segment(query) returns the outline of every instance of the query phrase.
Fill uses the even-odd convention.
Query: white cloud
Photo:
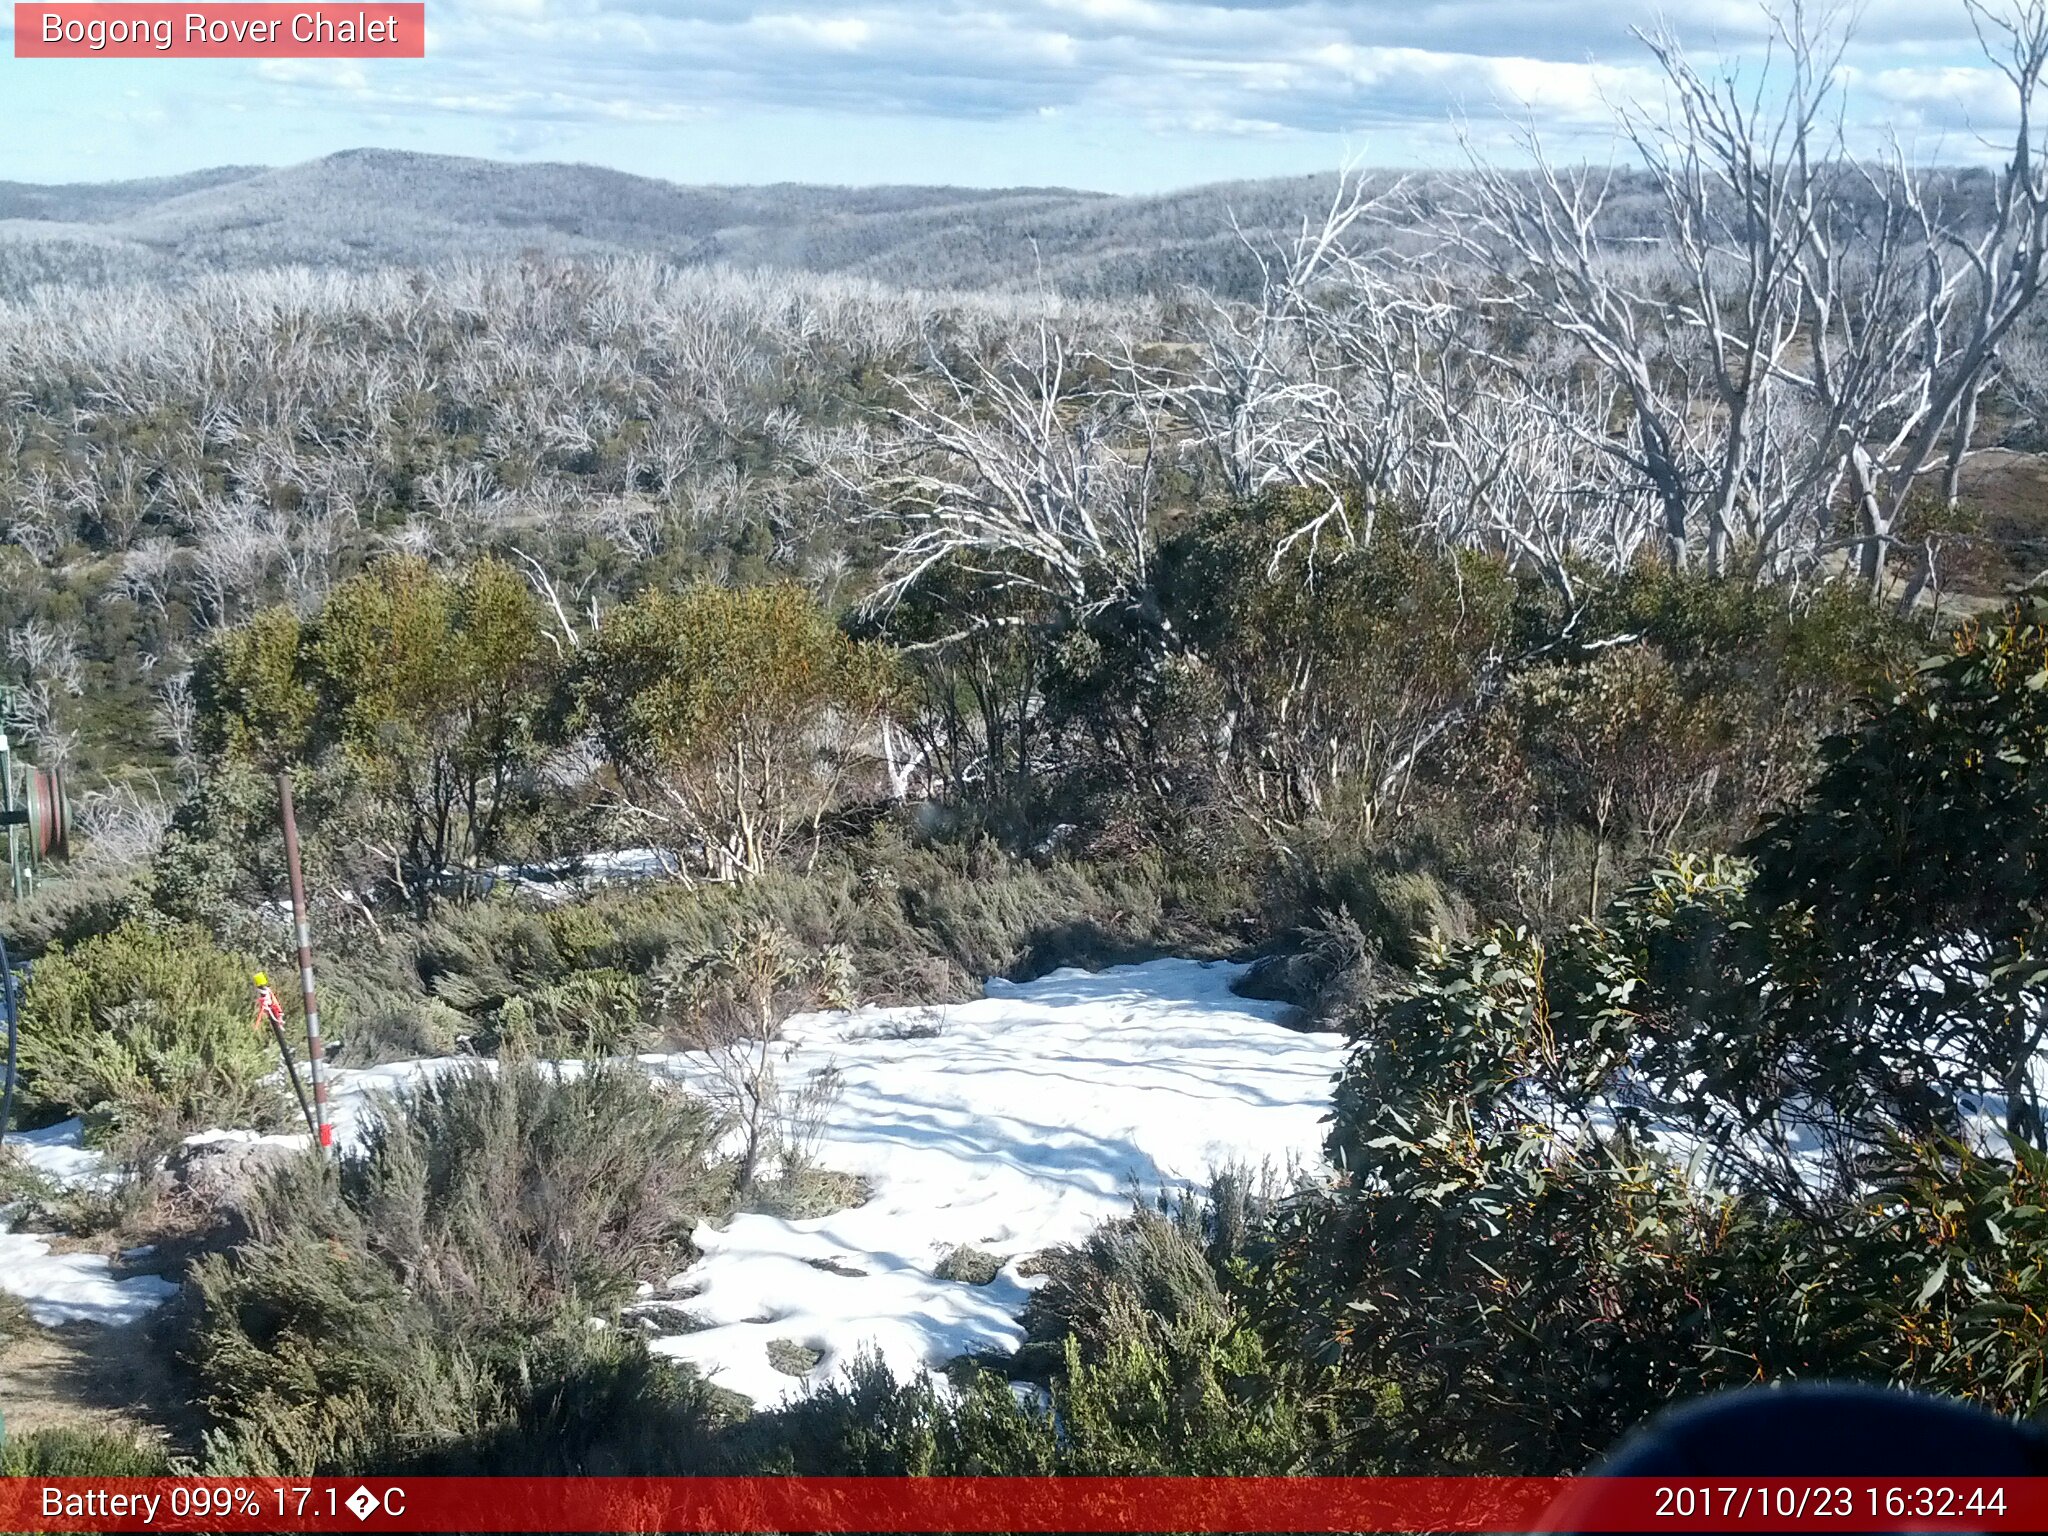
[[[842,15],[813,17],[796,14],[778,14],[753,18],[752,26],[770,43],[786,43],[801,47],[813,47],[839,51],[856,51],[873,37],[874,29],[870,22],[862,18]]]
[[[874,0],[860,7],[781,0],[760,11],[741,0],[684,5],[635,0],[442,0],[432,72],[452,77],[522,76],[560,98],[608,113],[627,84],[647,108],[820,108],[847,112],[1028,121],[1047,110],[1115,112],[1192,131],[1342,134],[1368,123],[1430,132],[1455,108],[1478,111],[1496,101],[1571,126],[1604,117],[1609,101],[1645,90],[1649,79],[1628,30],[1635,8],[1585,0],[997,0]],[[1873,0],[1866,23],[1885,44],[1863,66],[1880,99],[1939,109],[1939,93],[1975,84],[1959,62],[1971,42],[1961,1]],[[1665,14],[1691,45],[1743,54],[1768,33],[1762,10],[1746,0],[1684,0]],[[1945,49],[1958,61],[1925,61]]]
[[[1199,174],[1204,141],[1293,143],[1298,164],[1334,162],[1340,146],[1370,132],[1375,158],[1393,161],[1456,157],[1446,122],[1462,114],[1488,139],[1498,117],[1530,118],[1544,135],[1590,145],[1605,130],[1612,103],[1655,92],[1655,80],[1629,27],[1654,13],[1612,0],[434,0],[427,60],[369,67],[368,84],[334,71],[269,68],[249,75],[248,99],[278,114],[361,111],[366,94],[416,114],[409,141],[463,141],[463,120],[499,122],[526,114],[520,151],[539,154],[606,125],[819,120],[974,125],[979,142],[1007,133],[1023,162],[1054,120],[1108,143],[1133,132],[1150,133]],[[2009,117],[2008,97],[1982,68],[1962,0],[1865,0],[1861,38],[1849,54],[1853,123],[1951,133],[1958,142]],[[1660,12],[1688,45],[1747,69],[1770,34],[1765,12],[1750,0],[1667,0]],[[1041,179],[1089,183],[1097,165],[1049,162]],[[919,167],[905,164],[897,179],[920,179]]]

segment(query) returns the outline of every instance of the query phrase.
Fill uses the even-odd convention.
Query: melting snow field
[[[652,1347],[768,1407],[839,1373],[862,1349],[877,1351],[900,1377],[974,1350],[1016,1348],[1028,1287],[1015,1262],[1049,1246],[1074,1241],[1129,1208],[1132,1192],[1199,1183],[1228,1162],[1315,1165],[1343,1037],[1283,1028],[1284,1005],[1246,1000],[1230,992],[1242,966],[1167,960],[1091,973],[1065,969],[1024,985],[991,980],[983,1000],[957,1005],[797,1015],[775,1048],[780,1083],[791,1088],[829,1066],[841,1079],[813,1152],[820,1165],[866,1179],[872,1195],[860,1206],[806,1221],[749,1214],[693,1234],[702,1258],[656,1294],[680,1303],[704,1326],[654,1340]],[[339,1139],[351,1141],[377,1097],[459,1064],[448,1057],[334,1074],[334,1110]],[[1006,1262],[986,1287],[939,1279],[934,1268],[958,1244],[978,1248]],[[642,1056],[648,1069],[715,1096],[718,1076],[703,1055]],[[796,1343],[820,1355],[807,1377],[787,1375],[769,1362],[773,1341]]]
[[[808,1015],[789,1021],[785,1083],[831,1065],[844,1084],[817,1148],[824,1166],[866,1177],[874,1193],[864,1205],[810,1221],[745,1216],[695,1235],[704,1257],[674,1283],[704,1329],[658,1340],[654,1347],[765,1405],[801,1391],[804,1382],[769,1365],[768,1343],[786,1339],[821,1353],[811,1379],[829,1379],[865,1347],[876,1350],[900,1376],[976,1349],[1015,1349],[1027,1289],[1015,1261],[1053,1244],[1079,1240],[1102,1221],[1128,1211],[1132,1190],[1200,1182],[1226,1162],[1316,1163],[1341,1036],[1292,1032],[1278,1023],[1282,1005],[1251,1002],[1229,992],[1241,967],[1166,960],[1091,974],[1065,970],[1024,985],[990,982],[985,1000],[948,1007]],[[991,1286],[938,1280],[933,1267],[956,1244],[976,1246],[1007,1261]],[[688,1056],[648,1059],[655,1068],[703,1081],[706,1063]],[[891,1038],[927,1020],[941,1031],[933,1038]]]
[[[653,1348],[768,1406],[838,1373],[864,1348],[878,1352],[901,1377],[970,1351],[1015,1349],[1028,1288],[1016,1262],[1051,1245],[1079,1240],[1100,1222],[1128,1211],[1132,1193],[1200,1183],[1225,1163],[1316,1165],[1341,1036],[1290,1031],[1279,1023],[1284,1005],[1245,1000],[1229,991],[1243,967],[1170,960],[1089,973],[1067,969],[1024,985],[992,980],[983,1000],[950,1006],[809,1014],[790,1019],[775,1050],[781,1083],[793,1087],[829,1066],[842,1085],[820,1128],[814,1156],[824,1167],[865,1178],[872,1196],[859,1207],[800,1222],[752,1214],[694,1234],[703,1258],[657,1294],[682,1304],[703,1327],[654,1340]],[[155,1276],[115,1281],[104,1258],[52,1254],[40,1238],[0,1232],[0,1287],[26,1299],[38,1321],[130,1321],[175,1291]],[[352,1143],[380,1096],[473,1058],[445,1058],[333,1073],[333,1107],[339,1140]],[[100,1164],[71,1123],[20,1138],[30,1160],[60,1179],[97,1178]],[[934,1269],[955,1245],[978,1247],[1005,1262],[987,1286],[938,1279]],[[701,1054],[641,1057],[648,1069],[710,1093],[717,1076]],[[767,1347],[785,1339],[819,1354],[807,1379],[774,1368]]]
[[[135,1321],[178,1292],[177,1284],[149,1274],[116,1280],[107,1257],[86,1253],[52,1254],[48,1241],[31,1235],[0,1231],[0,1288],[22,1299],[35,1322],[48,1327],[79,1321],[107,1324],[123,1324]]]
[[[153,1275],[116,1279],[107,1257],[86,1253],[54,1254],[45,1238],[10,1231],[0,1223],[0,1288],[26,1302],[31,1317],[44,1327],[79,1321],[118,1325],[134,1321],[176,1293],[178,1286]],[[40,1130],[10,1133],[6,1144],[33,1168],[63,1183],[92,1184],[105,1178],[104,1157],[82,1146],[82,1123],[75,1118]]]

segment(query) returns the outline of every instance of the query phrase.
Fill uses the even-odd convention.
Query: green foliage
[[[1539,833],[1544,897],[1532,901],[1526,882],[1518,881],[1521,906],[1534,915],[1598,915],[1607,865],[1654,865],[1675,846],[1727,849],[1753,830],[1763,811],[1797,792],[1810,773],[1818,740],[1852,719],[1854,700],[1914,654],[1914,631],[1851,593],[1829,587],[1797,603],[1778,592],[1647,565],[1589,586],[1569,609],[1550,588],[1523,588],[1517,596],[1517,643],[1529,660],[1468,738],[1448,743],[1444,765],[1462,794],[1478,794],[1494,840],[1514,841],[1500,807],[1526,808]],[[1549,900],[1561,863],[1576,888],[1560,903]]]
[[[1828,741],[1820,773],[1803,801],[1768,822],[1755,841],[1759,900],[1789,926],[1788,1006],[1830,1027],[1856,1032],[1906,1082],[1992,1090],[2006,1098],[2009,1131],[2037,1148],[2048,1146],[2048,1129],[2029,1068],[2048,1032],[2048,739],[2048,616],[2038,606],[2015,608],[1994,624],[1965,624],[1948,654],[1930,659],[1857,729]]]
[[[277,787],[251,766],[230,762],[202,779],[177,808],[152,861],[149,873],[150,904],[155,910],[176,919],[201,925],[232,942],[246,935],[251,927],[247,908],[284,888],[281,835],[273,858],[264,833],[277,824]]]
[[[1337,1465],[1340,1415],[1314,1374],[1275,1358],[1255,1333],[1240,1328],[1220,1332],[1186,1323],[1155,1326],[1148,1336],[1129,1334],[1112,1343],[1099,1363],[1088,1363],[1070,1346],[1064,1378],[1052,1389],[1052,1407],[1063,1433],[1050,1469],[1071,1476],[1298,1476]]]
[[[1372,839],[1357,840],[1339,835],[1297,838],[1291,847],[1305,867],[1305,896],[1316,908],[1315,926],[1351,925],[1361,950],[1407,968],[1420,960],[1430,936],[1461,937],[1469,933],[1473,920],[1469,904],[1446,883],[1451,873],[1432,867],[1431,854],[1388,845]]]
[[[1067,963],[1093,966],[1163,953],[1225,954],[1242,942],[1221,916],[1236,890],[1216,891],[1149,858],[1111,866],[1062,859],[1038,863],[1007,855],[990,842],[924,844],[884,824],[862,839],[838,844],[810,871],[776,870],[746,882],[619,884],[544,909],[508,896],[443,907],[418,929],[355,945],[323,962],[323,994],[331,993],[350,1050],[372,1027],[402,1055],[424,1053],[404,1040],[448,1041],[457,1033],[488,1042],[513,1001],[553,996],[585,972],[607,972],[608,1017],[623,1029],[628,1002],[622,976],[641,988],[644,1024],[679,1041],[697,1039],[695,1012],[672,1009],[650,986],[656,972],[723,949],[763,924],[781,930],[807,952],[843,949],[860,979],[863,998],[892,1004],[949,1001],[976,995],[988,975],[1031,976]],[[559,1049],[576,1054],[586,1041],[577,1021],[564,1017]]]
[[[7,940],[17,963],[35,958],[55,944],[75,944],[110,933],[149,907],[148,889],[139,872],[79,869],[40,879],[34,893],[9,909]]]
[[[102,1235],[120,1225],[137,1203],[141,1185],[126,1180],[105,1188],[79,1182],[64,1183],[21,1158],[17,1147],[0,1156],[0,1208],[10,1226],[35,1231],[56,1231],[79,1235]],[[0,1297],[0,1335],[28,1326],[29,1313],[14,1297]]]
[[[822,820],[846,792],[860,788],[873,730],[894,705],[899,683],[892,655],[883,646],[849,639],[805,592],[790,584],[734,590],[701,583],[677,595],[652,589],[616,610],[581,654],[572,686],[580,718],[594,733],[636,807],[662,818],[699,845],[694,857],[710,874],[752,876],[806,841],[815,850]]]
[[[2039,940],[2048,638],[2035,616],[2016,613],[1995,629],[1970,628],[1857,730],[1826,742],[1820,779],[1755,840],[1756,862],[1679,857],[1549,944],[1523,928],[1438,947],[1402,997],[1365,1006],[1334,1098],[1329,1150],[1342,1175],[1335,1187],[1288,1210],[1261,1276],[1270,1316],[1347,1373],[1393,1385],[1396,1401],[1373,1431],[1401,1463],[1559,1471],[1581,1465],[1660,1401],[1738,1381],[1787,1375],[1873,1375],[2031,1413],[2041,1401],[2042,1157],[2025,1101],[2015,1089],[2012,1161],[1985,1155],[1962,1122],[1971,1093],[2015,1083],[2038,1048],[2044,1009]]]
[[[745,1426],[734,1442],[746,1464],[766,1471],[816,1475],[967,1476],[1249,1476],[1315,1472],[1336,1466],[1337,1414],[1302,1378],[1273,1360],[1255,1335],[1166,1328],[1158,1338],[1136,1335],[1119,1339],[1093,1364],[1072,1350],[1043,1402],[1023,1404],[999,1375],[974,1371],[956,1394],[942,1395],[928,1377],[899,1384],[880,1361],[869,1356],[803,1400]]]
[[[195,663],[192,684],[200,747],[208,754],[242,759],[275,772],[307,755],[321,701],[304,667],[305,632],[295,613],[285,607],[264,609],[241,626],[221,632]]]
[[[1176,1204],[1135,1203],[1131,1214],[1100,1225],[1079,1245],[1054,1249],[1033,1261],[1045,1282],[1031,1293],[1023,1318],[1028,1343],[1020,1358],[1043,1369],[1055,1368],[1071,1345],[1085,1361],[1104,1360],[1118,1343],[1159,1329],[1221,1335],[1235,1319],[1218,1260],[1205,1241],[1203,1203],[1186,1199]]]
[[[1866,1359],[1894,1379],[1940,1392],[1964,1389],[1992,1410],[2019,1417],[2037,1416],[2048,1396],[2048,1157],[2022,1142],[1994,1156],[1957,1142],[1929,1142],[1899,1148],[1873,1193],[1862,1229],[1843,1248],[1824,1294],[1846,1313],[1854,1307],[1862,1315],[1842,1321],[1861,1332]]]
[[[1674,668],[1657,649],[1638,644],[1603,649],[1587,662],[1536,667],[1518,679],[1509,699],[1519,736],[1553,811],[1591,829],[1596,843],[1587,912],[1599,912],[1601,855],[1611,836],[1634,834],[1652,846],[1667,846],[1702,797],[1728,746],[1713,737],[1711,722],[1683,692]]]
[[[1338,551],[1315,551],[1306,540],[1282,548],[1286,534],[1314,515],[1305,492],[1279,492],[1201,520],[1161,549],[1161,599],[1217,688],[1216,711],[1229,722],[1227,746],[1234,795],[1254,814],[1284,824],[1310,816],[1370,819],[1400,799],[1415,765],[1414,748],[1444,719],[1476,702],[1509,641],[1514,588],[1504,563],[1490,557],[1440,553],[1396,535],[1385,520],[1372,542]]]
[[[393,850],[381,869],[417,907],[431,900],[448,872],[500,852],[535,801],[541,734],[557,657],[546,641],[541,608],[523,580],[507,566],[484,559],[451,576],[434,572],[422,559],[383,557],[330,592],[316,619],[304,626],[284,610],[272,610],[219,637],[194,671],[201,741],[224,768],[296,769],[343,782],[355,808],[356,840],[388,843]],[[214,840],[230,844],[252,819],[214,814]]]
[[[323,609],[308,655],[337,742],[395,802],[401,816],[405,863],[425,880],[498,851],[531,789],[525,778],[539,758],[539,727],[551,679],[551,658],[538,603],[520,576],[496,561],[480,561],[452,579],[433,573],[423,561],[391,558],[337,588]]]
[[[570,1078],[528,1065],[453,1072],[419,1086],[384,1113],[360,1150],[343,1156],[337,1177],[310,1163],[289,1171],[254,1205],[251,1238],[229,1254],[205,1257],[193,1271],[200,1307],[193,1352],[216,1428],[215,1460],[241,1470],[300,1473],[473,1463],[492,1447],[547,1447],[549,1426],[567,1418],[586,1440],[624,1405],[668,1392],[637,1344],[593,1337],[588,1318],[615,1310],[641,1283],[680,1269],[694,1225],[724,1211],[730,1185],[709,1157],[716,1129],[698,1103],[660,1091],[633,1068],[595,1067]],[[574,1462],[577,1439],[568,1437],[543,1456]],[[696,1411],[696,1399],[667,1406]]]
[[[944,562],[925,573],[888,613],[886,633],[905,652],[906,730],[937,778],[958,800],[978,802],[998,821],[1031,809],[1050,725],[1040,707],[1052,660],[1053,621],[1023,584],[991,583]]]
[[[548,1334],[523,1353],[478,1428],[462,1438],[441,1437],[427,1447],[389,1451],[426,1474],[446,1476],[691,1476],[722,1465],[722,1431],[741,1407],[687,1368],[652,1354],[638,1337],[589,1328]]]
[[[1656,564],[1634,567],[1619,581],[1587,583],[1576,628],[1587,637],[1632,634],[1695,677],[1716,679],[1719,692],[1734,697],[1779,695],[1794,707],[1820,705],[1836,718],[1857,695],[1879,686],[1897,669],[1910,664],[1924,645],[1924,634],[1848,585],[1823,585],[1800,597],[1747,581],[1724,580]],[[1554,591],[1524,591],[1520,619],[1532,638],[1555,639],[1565,615]],[[1810,722],[1825,729],[1836,719]]]
[[[161,1447],[119,1430],[52,1427],[0,1439],[0,1477],[77,1478],[136,1478],[169,1476],[174,1470],[169,1454]]]
[[[601,968],[571,972],[562,980],[507,1000],[497,1017],[495,1035],[500,1053],[518,1052],[556,1057],[602,1057],[628,1051],[639,1043],[643,1037],[641,989],[635,979],[616,970]]]
[[[1628,1034],[1594,996],[1576,997],[1557,979],[1563,965],[1527,932],[1503,931],[1439,951],[1407,995],[1368,1020],[1337,1084],[1329,1149],[1343,1176],[1332,1192],[1289,1209],[1265,1274],[1281,1326],[1303,1330],[1308,1347],[1349,1374],[1391,1386],[1399,1407],[1375,1429],[1384,1453],[1410,1468],[1552,1471],[1581,1466],[1662,1401],[1746,1378],[1782,1323],[1772,1309],[1792,1301],[1769,1281],[1774,1224],[1754,1199],[1695,1190],[1629,1127],[1603,1129],[1594,1096],[1612,1088],[1627,1059]]]
[[[264,1080],[276,1065],[268,1038],[251,1027],[249,966],[244,958],[216,949],[204,932],[189,926],[131,920],[113,932],[72,947],[56,946],[38,962],[23,998],[22,1068],[24,1085],[37,1102],[61,1112],[84,1115],[91,1135],[138,1156],[160,1152],[186,1133],[212,1125],[271,1125],[284,1111],[279,1087]]]
[[[489,1027],[428,992],[420,975],[417,941],[366,939],[328,948],[319,957],[323,1025],[338,1059],[347,1066],[455,1054],[458,1036],[475,1034]]]

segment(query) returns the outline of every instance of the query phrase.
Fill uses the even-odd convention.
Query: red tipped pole
[[[281,772],[278,777],[284,841],[288,870],[306,1027],[317,1143],[323,1150],[333,1146],[333,1133],[328,1113],[328,1094],[312,960],[312,950],[290,776]]]

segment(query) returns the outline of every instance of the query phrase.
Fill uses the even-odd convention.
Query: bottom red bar
[[[0,1479],[0,1530],[16,1532],[144,1531],[273,1532],[1087,1532],[1392,1532],[2037,1531],[2048,1529],[2048,1478],[2023,1479],[1067,1478],[689,1478],[37,1479]]]

